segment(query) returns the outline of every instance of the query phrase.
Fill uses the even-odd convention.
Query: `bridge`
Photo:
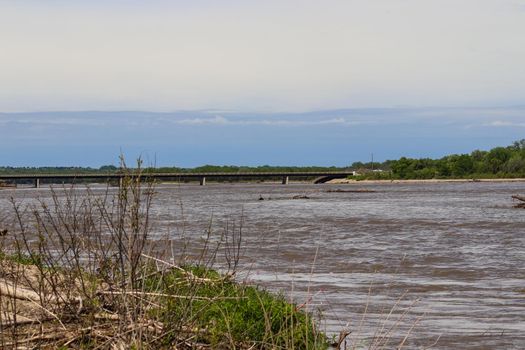
[[[288,184],[291,178],[314,178],[314,184],[324,183],[333,179],[344,178],[355,174],[351,171],[338,171],[336,172],[247,172],[225,173],[214,172],[204,173],[160,173],[144,172],[140,174],[141,178],[145,180],[186,181],[191,180],[195,180],[199,181],[200,185],[205,185],[207,179],[229,179],[237,181],[251,179],[280,179],[283,184]],[[117,181],[121,184],[124,178],[129,177],[131,174],[113,173],[108,174],[95,173],[91,174],[22,174],[0,175],[0,182],[17,183],[32,183],[37,189],[42,183],[51,184],[62,183],[66,182],[71,183],[77,181],[82,182],[89,181],[93,182],[100,181]]]

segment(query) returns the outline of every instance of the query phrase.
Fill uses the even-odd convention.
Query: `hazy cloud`
[[[298,119],[294,120],[286,119],[254,119],[250,120],[242,119],[230,119],[217,115],[209,118],[196,118],[173,121],[177,124],[196,125],[226,125],[265,126],[286,126],[290,127],[299,126],[308,126],[331,125],[342,125],[347,126],[364,124],[361,122],[356,122],[348,121],[343,118],[322,119],[316,120],[304,120]]]
[[[495,121],[494,121],[482,124],[483,126],[492,127],[525,127],[525,122],[515,122],[509,121],[497,120]]]
[[[184,112],[180,112],[173,115],[160,116],[155,113],[143,113],[143,115],[117,116],[110,112],[105,115],[103,111],[96,116],[85,115],[77,116],[83,112],[73,112],[74,116],[63,116],[59,117],[53,116],[41,115],[36,112],[34,116],[30,116],[15,114],[0,114],[0,125],[15,124],[21,124],[30,126],[69,127],[99,127],[108,126],[137,127],[156,127],[160,126],[173,127],[176,125],[199,126],[268,126],[301,127],[328,125],[353,126],[371,123],[360,120],[356,120],[352,121],[342,117],[330,118],[321,116],[295,115],[295,118],[284,118],[270,115],[271,118],[267,115],[252,116],[251,118],[244,118],[237,116],[233,118],[221,115],[207,116],[208,112],[192,112],[198,115],[193,117],[184,117]]]
[[[222,125],[231,124],[231,122],[227,119],[221,116],[213,116],[215,117],[205,118],[198,118],[184,119],[177,121],[174,122],[180,124],[195,125],[210,125],[208,124]]]
[[[79,127],[86,126],[103,126],[108,124],[107,121],[101,120],[97,120],[89,118],[69,118],[65,117],[61,118],[37,117],[30,118],[24,117],[8,116],[4,116],[0,115],[0,125],[13,124],[23,124],[29,126],[45,125],[54,126],[75,126]]]

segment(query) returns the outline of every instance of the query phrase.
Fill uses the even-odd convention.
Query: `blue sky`
[[[121,149],[132,158],[142,153],[156,159],[158,165],[251,164],[344,165],[356,160],[366,160],[373,151],[377,159],[396,158],[403,155],[433,157],[501,145],[524,137],[525,126],[525,0],[264,0],[126,1],[0,0],[0,165],[98,165],[114,163]]]
[[[355,161],[368,161],[372,152],[376,160],[394,159],[404,155],[414,157],[439,157],[452,153],[467,153],[475,149],[487,149],[495,146],[506,145],[525,136],[525,107],[489,108],[433,108],[345,109],[298,113],[253,113],[222,111],[184,111],[172,113],[137,112],[74,112],[8,113],[0,114],[0,158],[4,165],[23,166],[66,165],[99,166],[105,164],[118,164],[118,156],[122,150],[128,160],[141,155],[149,165],[190,167],[207,164],[258,165],[348,165]]]

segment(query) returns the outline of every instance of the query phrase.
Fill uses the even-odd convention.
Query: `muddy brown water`
[[[152,212],[154,231],[157,236],[185,237],[194,242],[202,242],[210,220],[217,236],[227,222],[238,222],[243,217],[243,256],[240,267],[250,281],[284,293],[302,307],[321,312],[320,327],[330,334],[338,334],[345,326],[352,332],[347,339],[347,347],[370,348],[382,333],[389,349],[408,335],[404,347],[418,349],[433,345],[432,349],[525,349],[525,210],[512,208],[511,194],[525,194],[525,183],[440,183],[435,184],[327,185],[293,184],[210,184],[206,186],[184,185],[159,185]],[[0,190],[0,207],[9,208],[8,197],[30,202],[36,198],[49,196],[49,189]],[[332,190],[365,188],[373,192],[334,192]],[[0,220],[6,220],[7,209],[1,213]],[[291,199],[305,194],[309,199]]]

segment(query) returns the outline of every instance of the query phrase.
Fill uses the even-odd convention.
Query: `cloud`
[[[192,125],[224,125],[259,126],[289,126],[293,127],[304,126],[337,125],[343,125],[347,126],[358,125],[364,124],[361,122],[353,121],[349,121],[344,118],[337,118],[313,120],[303,120],[281,119],[262,119],[258,120],[236,119],[229,119],[219,115],[208,118],[199,117],[174,121],[175,124]]]
[[[188,125],[222,125],[231,124],[231,121],[221,116],[217,115],[216,116],[209,118],[203,118],[199,117],[188,119],[184,119],[176,121],[175,123],[179,124]]]
[[[128,129],[145,128],[172,128],[178,125],[196,127],[230,126],[251,127],[304,127],[327,126],[355,126],[372,124],[376,122],[357,116],[343,117],[332,117],[320,114],[307,115],[303,114],[288,115],[272,114],[260,115],[254,114],[244,115],[235,113],[227,116],[218,114],[211,115],[207,112],[177,112],[164,114],[145,112],[69,112],[5,114],[0,113],[0,127],[6,128],[17,126],[34,129],[40,129],[44,128],[51,129],[63,128],[70,129],[77,129],[85,127],[101,128],[114,127],[124,127]],[[329,115],[330,111],[323,112]]]
[[[493,121],[486,123],[482,124],[482,126],[491,127],[525,127],[525,122],[515,122],[499,120],[495,120],[497,121]]]
[[[108,123],[102,120],[84,119],[56,118],[46,118],[32,119],[28,118],[18,119],[2,119],[0,116],[0,124],[6,125],[9,124],[17,124],[33,126],[45,125],[54,126],[90,126],[99,127],[106,126]]]

